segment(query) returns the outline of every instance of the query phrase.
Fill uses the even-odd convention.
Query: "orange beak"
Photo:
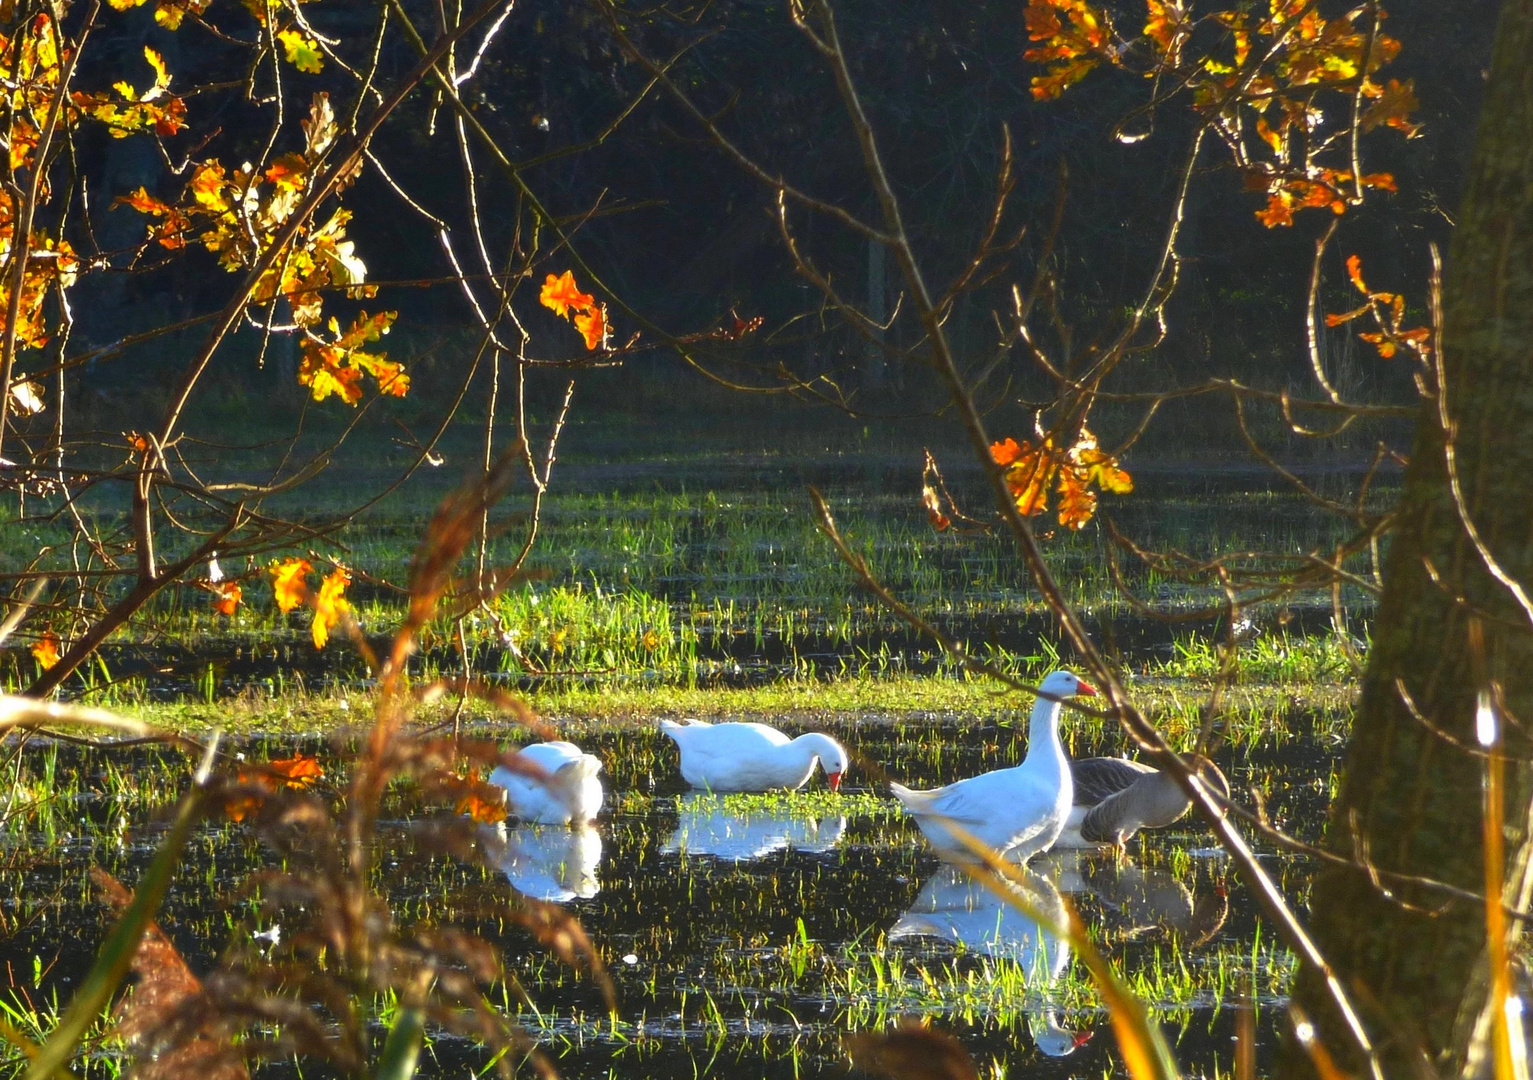
[[[827,780],[829,788],[833,792],[838,792],[842,774],[838,772],[827,773]]]
[[[1099,696],[1098,691],[1086,682],[1078,679],[1077,682],[1077,696],[1088,696],[1092,697]]]
[[[1076,1034],[1073,1038],[1073,1044],[1074,1048],[1078,1048],[1090,1041],[1094,1033],[1088,1030]]]

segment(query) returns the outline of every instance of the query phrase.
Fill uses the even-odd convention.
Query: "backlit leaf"
[[[343,567],[337,566],[324,580],[314,600],[314,615],[311,627],[312,638],[316,649],[323,648],[328,640],[330,632],[339,622],[350,606],[344,598],[344,593],[351,580],[349,572]]]
[[[225,616],[233,616],[242,599],[242,588],[237,582],[226,581],[216,584],[213,589],[215,596],[212,607],[216,612]]]
[[[575,315],[573,322],[576,328],[583,336],[588,350],[594,350],[601,346],[605,349],[610,328],[607,322],[605,305],[597,305],[589,308],[584,312]]]
[[[306,143],[305,155],[312,161],[317,160],[332,144],[337,133],[338,128],[333,109],[330,103],[328,93],[321,92],[315,94],[311,102],[308,119],[301,121],[301,126],[304,132]]]
[[[303,73],[318,74],[323,68],[323,58],[316,42],[296,29],[289,29],[278,33],[277,38],[284,48],[286,60]]]
[[[1358,291],[1366,295],[1370,294],[1368,288],[1362,276],[1360,255],[1352,254],[1346,261],[1346,267],[1349,278]]]
[[[991,444],[990,451],[992,458],[997,465],[1004,466],[1012,464],[1021,453],[1021,449],[1014,439],[1009,438]]]
[[[280,611],[286,613],[294,610],[306,602],[309,592],[305,578],[312,568],[308,560],[294,557],[275,562],[268,568],[273,577],[273,585],[274,597]]]
[[[34,415],[43,411],[45,406],[43,397],[44,389],[43,385],[35,380],[25,379],[17,379],[11,382],[9,400],[5,403],[9,412],[25,415]]]
[[[45,632],[39,639],[30,646],[30,652],[39,665],[45,670],[52,668],[60,660],[60,653],[59,649],[60,641],[56,633],[50,630]]]
[[[1363,131],[1370,131],[1382,125],[1391,127],[1404,133],[1407,138],[1414,138],[1420,133],[1421,125],[1410,121],[1410,115],[1420,107],[1414,91],[1413,79],[1403,80],[1390,79],[1382,88],[1376,88],[1377,96],[1361,117],[1360,124]]]
[[[927,513],[932,528],[939,532],[945,531],[951,527],[951,519],[944,513],[938,491],[931,485],[926,483],[922,489],[922,501]]]
[[[581,292],[576,285],[572,271],[567,270],[561,275],[548,274],[540,291],[539,302],[560,317],[568,317],[571,310],[589,310],[595,306],[595,298],[590,294]]]
[[[155,81],[138,100],[142,102],[150,102],[162,96],[168,89],[171,79],[161,54],[149,46],[145,46],[143,52],[146,59],[155,72]]]
[[[302,790],[308,788],[325,775],[324,770],[316,757],[300,755],[292,758],[268,761],[263,768],[265,775],[280,786],[295,790]]]

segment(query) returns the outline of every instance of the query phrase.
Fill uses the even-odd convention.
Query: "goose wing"
[[[1116,844],[1134,834],[1142,824],[1141,803],[1146,791],[1136,784],[1132,784],[1096,803],[1082,818],[1079,831],[1083,840],[1097,844]]]
[[[1130,787],[1145,775],[1156,771],[1152,767],[1122,758],[1096,757],[1070,762],[1074,784],[1074,805],[1092,807]]]
[[[998,808],[1016,802],[1015,777],[1008,775],[1016,770],[1002,770],[959,781],[942,788],[924,791],[916,791],[891,782],[891,791],[910,813],[916,816],[939,816],[952,821],[972,832],[978,827],[991,822],[996,816]]]

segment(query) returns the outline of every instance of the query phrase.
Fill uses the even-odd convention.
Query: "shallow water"
[[[684,791],[668,748],[652,732],[627,730],[582,740],[607,763],[608,808],[594,831],[508,826],[481,830],[485,866],[460,862],[424,841],[420,829],[431,813],[413,796],[394,799],[379,835],[380,878],[400,922],[458,923],[499,945],[538,1006],[519,1015],[567,1077],[669,1077],[722,1070],[773,1077],[844,1075],[841,1034],[916,1013],[958,1033],[977,1060],[1047,1077],[1120,1071],[1109,1023],[1069,949],[1030,918],[939,865],[891,801],[876,797],[869,764],[856,764],[839,798],[816,792],[746,806]],[[1056,915],[1067,900],[1162,1019],[1188,1075],[1231,1069],[1235,1000],[1253,990],[1258,1006],[1258,1061],[1269,1054],[1288,961],[1207,832],[1186,820],[1135,845],[1127,861],[1045,857],[1029,866],[1026,903]],[[54,778],[85,777],[78,796],[7,822],[4,959],[12,986],[35,1000],[68,999],[106,925],[85,884],[89,865],[99,862],[131,884],[147,864],[158,836],[154,804],[174,797],[188,766],[159,750],[103,752],[33,744],[32,761],[51,754]],[[161,919],[197,971],[207,971],[230,941],[265,927],[235,892],[247,873],[271,861],[243,825],[223,824],[202,829],[191,844]],[[1019,760],[1026,736],[1010,721],[899,724],[873,716],[835,730],[862,758],[904,781],[926,786]],[[1221,761],[1238,793],[1249,782],[1264,787],[1275,818],[1303,836],[1317,833],[1333,758],[1319,742],[1301,741]],[[621,1007],[615,1028],[591,985],[533,949],[529,937],[504,917],[514,886],[565,905],[578,916],[611,967]],[[427,1075],[457,1075],[486,1065],[486,1053],[463,1039],[434,1038],[421,1066]],[[128,800],[110,797],[104,772],[115,765],[126,773],[161,774],[162,800],[151,788]],[[1302,900],[1308,871],[1303,861],[1267,851],[1262,859],[1293,901]],[[292,745],[250,746],[252,760],[291,754]],[[1076,746],[1077,753],[1114,752],[1117,746]]]

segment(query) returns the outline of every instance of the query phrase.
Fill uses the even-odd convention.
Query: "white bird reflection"
[[[744,815],[729,812],[722,797],[709,793],[693,793],[678,798],[679,823],[675,831],[662,847],[662,852],[709,856],[736,862],[756,859],[791,848],[812,853],[828,852],[839,842],[846,828],[846,819],[841,816],[817,818],[792,817],[786,810],[752,810]]]
[[[1050,880],[1021,865],[1015,868],[1019,881],[1010,884],[1022,907],[1008,903],[959,867],[943,865],[924,885],[912,906],[898,919],[888,936],[890,940],[913,937],[934,937],[960,943],[973,952],[1016,963],[1023,971],[1028,986],[1043,992],[1058,979],[1070,962],[1071,946],[1047,924],[1062,925],[1067,918],[1060,892]],[[1029,1029],[1040,1052],[1055,1058],[1070,1054],[1089,1038],[1089,1033],[1078,1034],[1060,1026],[1053,1008],[1043,1008],[1028,1014]],[[1025,912],[1036,912],[1044,922]]]
[[[524,895],[544,901],[563,902],[594,897],[601,890],[597,872],[602,853],[602,841],[598,831],[588,826],[557,826],[525,825],[509,830],[502,825],[483,829],[482,836],[487,860],[504,874],[512,886]]]

